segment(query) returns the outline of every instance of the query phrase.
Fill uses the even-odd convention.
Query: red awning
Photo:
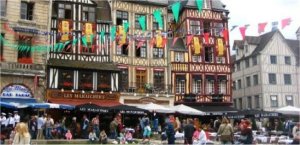
[[[66,104],[75,106],[88,103],[92,103],[100,106],[108,107],[120,105],[122,104],[119,102],[108,100],[96,100],[80,99],[49,99],[48,101],[52,103],[62,104]]]

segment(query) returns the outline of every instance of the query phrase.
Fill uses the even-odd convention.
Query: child
[[[71,140],[72,139],[72,135],[70,130],[68,130],[66,134],[65,135],[65,136],[67,140]]]
[[[102,130],[100,133],[100,138],[99,136],[100,139],[100,143],[103,144],[107,144],[107,135],[105,131],[106,130]]]
[[[125,136],[125,140],[129,143],[131,143],[133,139],[131,132],[128,130],[127,129]]]
[[[98,139],[98,138],[96,134],[96,130],[93,130],[93,131],[89,133],[89,141],[90,143],[94,143],[99,140]]]

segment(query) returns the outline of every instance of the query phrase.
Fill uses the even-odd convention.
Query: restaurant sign
[[[119,101],[119,94],[117,93],[97,93],[87,93],[77,92],[65,91],[51,90],[47,90],[47,96],[48,100],[50,98],[67,99],[89,99],[94,100],[92,99],[99,100],[115,100]]]
[[[9,85],[4,88],[3,89],[1,93],[1,97],[12,97],[10,98],[16,97],[21,98],[19,97],[26,98],[32,98],[33,96],[30,90],[26,87],[22,85],[18,85],[14,84],[15,85]]]

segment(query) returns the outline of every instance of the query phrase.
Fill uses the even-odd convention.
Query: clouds
[[[258,27],[258,23],[268,22],[266,27],[265,32],[269,32],[271,29],[271,23],[274,21],[278,21],[279,25],[278,27],[285,37],[291,39],[296,39],[295,33],[298,27],[300,27],[300,0],[221,0],[226,6],[226,8],[230,11],[229,18],[230,16],[229,23],[229,29],[234,25],[242,26],[246,24],[250,24],[246,32],[246,35],[255,36],[259,36],[257,31]],[[241,35],[237,27],[234,31],[230,32],[231,46],[232,46],[234,40],[238,40],[242,39]],[[292,20],[291,24],[282,30],[281,27],[281,20],[290,17]]]

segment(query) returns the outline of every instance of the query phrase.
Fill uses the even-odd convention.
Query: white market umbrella
[[[277,112],[288,115],[300,115],[300,108],[299,108],[292,106],[286,106],[275,110],[275,112]]]
[[[206,113],[196,109],[190,107],[182,104],[174,106],[173,105],[172,109],[179,113],[183,114],[192,115],[205,115]]]
[[[144,109],[150,111],[150,112],[154,111],[160,113],[174,113],[175,111],[173,110],[160,105],[152,103],[148,103],[150,104],[142,105],[138,106],[138,108]]]

